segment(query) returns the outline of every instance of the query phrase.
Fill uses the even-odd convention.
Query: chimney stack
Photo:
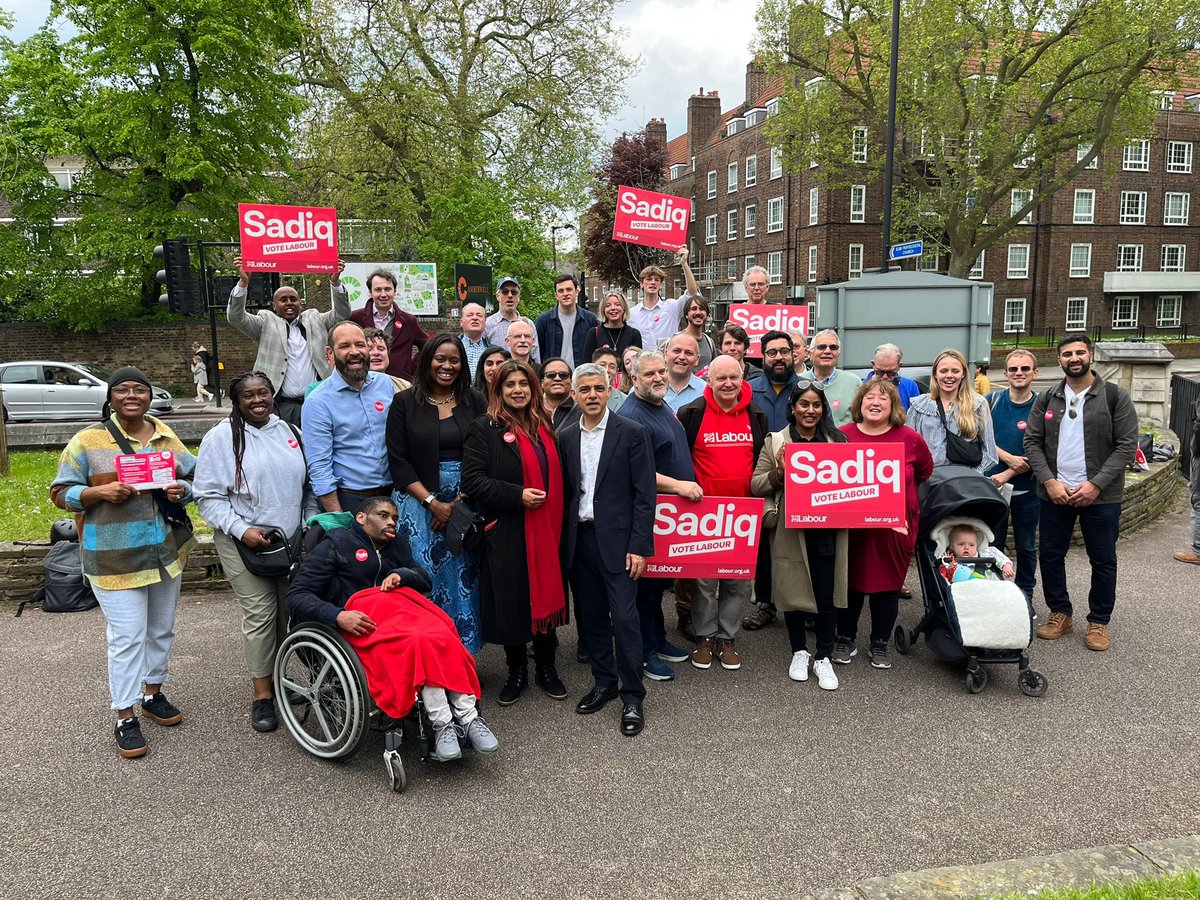
[[[714,91],[707,94],[701,86],[699,93],[690,97],[688,103],[688,134],[689,156],[694,157],[699,149],[707,143],[720,125],[721,115],[721,107],[718,92]]]
[[[752,106],[755,102],[766,90],[769,84],[769,79],[762,67],[757,57],[746,66],[745,85],[745,101],[748,106]]]
[[[648,143],[656,143],[663,146],[667,143],[667,129],[664,118],[651,118],[646,126],[645,131]]]

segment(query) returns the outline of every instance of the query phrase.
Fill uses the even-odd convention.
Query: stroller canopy
[[[919,537],[923,540],[929,538],[933,528],[947,516],[971,517],[980,520],[994,531],[1007,509],[1007,505],[999,490],[990,478],[970,468],[954,465],[935,466],[931,477],[919,487],[918,495],[920,508]]]

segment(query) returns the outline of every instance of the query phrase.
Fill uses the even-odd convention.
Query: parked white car
[[[107,399],[107,381],[111,373],[101,367],[83,363],[68,363],[53,361],[24,361],[0,364],[0,395],[2,399],[4,421],[48,419],[74,420],[79,419],[106,419],[110,413]],[[173,397],[166,389],[153,386],[150,412],[158,415],[173,412]]]

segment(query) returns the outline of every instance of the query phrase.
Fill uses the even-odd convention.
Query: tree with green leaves
[[[0,41],[0,110],[14,154],[3,190],[16,222],[0,234],[0,298],[18,317],[85,329],[102,327],[107,320],[155,310],[160,292],[152,249],[167,236],[228,240],[236,232],[236,203],[278,197],[295,148],[291,126],[303,107],[295,79],[281,67],[280,58],[300,45],[300,21],[294,4],[280,0],[248,4],[227,0],[185,0],[171,4],[130,3],[119,0],[55,1],[46,26],[24,42]],[[46,161],[56,156],[82,160],[82,172],[66,185],[48,176]],[[57,23],[75,36],[61,38]]]
[[[967,0],[906,0],[901,7],[893,234],[923,237],[950,254],[949,274],[965,278],[982,251],[998,243],[1041,204],[1092,165],[1102,150],[1150,136],[1160,94],[1196,66],[1192,51],[1200,37],[1200,6],[1191,0],[1142,3],[1135,0],[1041,0],[1020,4]],[[783,151],[785,166],[798,171],[815,163],[825,185],[834,188],[867,181],[882,172],[887,119],[891,0],[763,0],[759,9],[760,57],[772,72],[789,75],[779,114],[768,121],[767,137]]]

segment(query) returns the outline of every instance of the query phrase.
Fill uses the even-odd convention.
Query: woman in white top
[[[951,444],[948,432],[974,445],[980,460],[969,466],[982,473],[994,466],[998,460],[990,408],[985,398],[974,391],[965,357],[958,350],[946,349],[934,361],[929,393],[913,399],[908,410],[908,424],[924,438],[936,465],[964,464]]]

